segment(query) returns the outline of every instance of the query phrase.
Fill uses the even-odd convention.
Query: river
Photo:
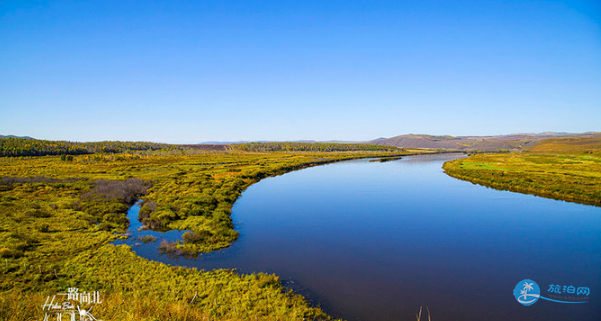
[[[601,320],[601,208],[486,188],[446,176],[441,167],[445,161],[462,156],[448,155],[414,156],[384,163],[354,160],[305,169],[266,179],[249,187],[233,206],[232,217],[241,236],[231,247],[193,259],[171,258],[157,253],[159,241],[145,245],[133,238],[125,242],[132,245],[138,255],[156,261],[208,270],[218,268],[234,268],[243,273],[261,272],[274,273],[281,277],[283,284],[306,296],[315,305],[337,318],[366,321],[413,320],[420,307],[428,308],[434,321],[457,320]],[[535,281],[542,297],[554,296],[557,284],[566,296],[570,286],[589,289],[588,302],[578,304],[560,303],[542,299],[529,306],[521,305],[513,295],[514,288],[524,279]],[[181,231],[162,233],[148,231],[138,232],[137,211],[134,205],[129,214],[134,236],[151,234],[174,241],[181,236]]]

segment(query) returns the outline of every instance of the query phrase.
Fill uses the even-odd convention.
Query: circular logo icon
[[[517,301],[523,305],[528,306],[533,304],[539,299],[540,295],[540,289],[538,285],[534,281],[526,279],[519,282],[514,289],[513,293]]]

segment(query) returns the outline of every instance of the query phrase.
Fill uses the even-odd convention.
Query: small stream
[[[127,217],[130,223],[126,235],[130,236],[127,239],[114,241],[113,244],[117,245],[124,244],[131,246],[137,254],[143,257],[156,256],[159,252],[159,246],[162,240],[171,241],[177,241],[182,239],[182,234],[187,231],[177,230],[172,230],[165,232],[160,232],[151,230],[143,229],[143,224],[138,220],[138,216],[141,206],[142,199],[140,200],[130,207],[127,213]],[[152,237],[152,240],[151,240],[147,237]]]

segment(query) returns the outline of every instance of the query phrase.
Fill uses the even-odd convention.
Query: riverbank
[[[521,152],[523,153],[473,155],[468,158],[446,162],[443,166],[445,173],[452,177],[500,190],[505,190],[560,200],[590,205],[601,206],[601,156],[597,154],[577,152],[547,153]]]

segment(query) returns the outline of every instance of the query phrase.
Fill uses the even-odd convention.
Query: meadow
[[[0,300],[0,321],[43,320],[41,306],[47,296],[71,287],[104,293],[104,301],[93,309],[95,317],[105,320],[324,320],[331,318],[317,307],[310,306],[305,299],[283,288],[277,276],[264,274],[244,275],[231,270],[199,271],[195,269],[170,266],[138,257],[127,245],[111,245],[115,239],[123,238],[129,222],[126,216],[127,208],[138,199],[143,200],[140,216],[147,227],[158,230],[181,229],[189,230],[180,241],[168,245],[176,253],[193,256],[229,246],[237,237],[230,215],[232,205],[246,187],[264,178],[307,167],[350,159],[423,153],[428,151],[395,149],[357,150],[342,152],[248,152],[236,148],[231,151],[187,154],[177,147],[168,156],[164,149],[158,153],[104,153],[0,158]]]
[[[473,155],[468,158],[456,160],[445,163],[443,167],[446,173],[453,177],[500,190],[506,190],[572,202],[601,206],[601,138],[567,138],[563,139],[550,139],[542,142],[523,152],[504,154],[487,154]]]
[[[222,151],[210,151],[180,146],[114,142],[83,145],[64,143],[19,141],[15,144],[4,143],[4,152],[43,156],[0,157],[0,290],[0,321],[43,320],[42,306],[47,296],[72,287],[103,293],[103,303],[95,306],[93,314],[103,320],[325,320],[332,319],[318,307],[312,306],[302,297],[284,288],[275,274],[242,274],[232,270],[199,271],[195,269],[171,266],[138,257],[129,246],[111,244],[115,239],[123,238],[129,223],[126,214],[128,207],[141,198],[140,218],[146,227],[156,230],[188,230],[179,241],[161,245],[168,254],[192,256],[227,247],[239,237],[230,218],[232,205],[246,188],[261,179],[312,166],[352,159],[370,157],[386,161],[406,155],[435,152],[422,149],[383,148],[360,144],[350,145],[294,143],[267,143],[230,146]],[[494,188],[601,206],[601,154],[597,149],[586,147],[589,142],[578,141],[576,151],[565,146],[572,142],[552,141],[519,153],[481,154],[445,163],[445,172],[451,176]],[[78,146],[85,149],[72,149],[72,154],[61,153]]]

